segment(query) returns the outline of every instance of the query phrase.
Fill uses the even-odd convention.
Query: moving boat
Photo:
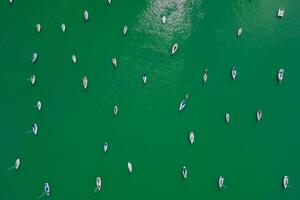
[[[105,142],[103,146],[104,153],[105,152],[107,152],[109,146],[107,142]]]
[[[165,24],[166,22],[166,16],[163,16],[162,19],[162,24]]]
[[[38,55],[37,53],[33,53],[32,58],[32,63],[35,63],[37,61]]]
[[[218,182],[219,189],[220,189],[224,187],[224,177],[222,176],[220,176]]]
[[[36,78],[34,74],[32,75],[31,75],[29,80],[30,80],[31,83],[34,87],[36,80]]]
[[[177,51],[178,47],[178,43],[175,43],[172,47],[172,55]]]
[[[257,121],[259,122],[261,119],[263,115],[262,111],[260,110],[258,110],[256,114]]]
[[[183,166],[182,171],[182,175],[184,179],[186,179],[188,174],[188,172],[186,166]]]
[[[283,79],[284,77],[284,72],[285,72],[283,68],[282,68],[278,71],[277,78],[280,83]]]
[[[46,182],[44,185],[44,192],[48,197],[50,194],[50,187],[48,183]]]
[[[129,163],[127,164],[129,173],[132,173],[132,169],[133,170],[131,162],[127,162]]]
[[[85,21],[88,21],[89,17],[89,14],[87,10],[85,10],[84,13],[84,17]]]
[[[96,177],[96,191],[100,191],[101,190],[102,180],[101,182],[101,177]]]
[[[73,54],[71,58],[73,63],[76,64],[77,62],[77,58],[75,54]]]
[[[61,29],[63,33],[64,32],[66,31],[66,27],[64,23],[61,25]]]
[[[284,15],[284,9],[283,8],[279,8],[278,11],[278,17],[283,17]]]
[[[112,63],[115,68],[117,67],[117,60],[114,56],[114,58],[112,58]]]
[[[235,67],[233,67],[231,73],[232,79],[235,80],[237,75],[237,71]]]
[[[36,106],[39,112],[40,110],[41,112],[42,106],[42,105],[41,101],[37,101],[37,105]]]
[[[285,190],[288,186],[289,180],[288,176],[284,176],[283,179],[283,186]]]
[[[128,27],[125,25],[123,28],[123,33],[125,36],[128,30]]]
[[[179,109],[179,111],[183,110],[186,106],[186,99],[183,99],[180,104]]]
[[[194,133],[192,130],[189,134],[189,138],[190,144],[193,144],[194,142]]]
[[[82,79],[82,84],[84,89],[86,90],[88,86],[88,80],[86,76],[85,75]]]
[[[144,84],[148,83],[147,82],[147,75],[145,73],[142,78]]]
[[[36,29],[38,33],[41,31],[41,25],[39,23],[36,25]]]
[[[36,123],[35,123],[33,124],[32,125],[32,131],[34,134],[35,135],[39,134],[38,133],[38,127]]]
[[[16,159],[15,164],[15,169],[18,170],[20,166],[21,161],[18,157],[18,159]]]
[[[117,115],[118,113],[118,106],[116,104],[114,107],[114,115]]]
[[[225,119],[228,124],[230,120],[230,114],[228,113],[225,114]]]
[[[204,72],[203,79],[204,83],[206,83],[208,78],[208,71],[209,70],[205,69],[205,74]]]
[[[108,4],[110,5],[111,4],[111,0],[108,0]]]
[[[238,37],[242,34],[243,30],[242,28],[239,28],[237,32],[237,37]]]

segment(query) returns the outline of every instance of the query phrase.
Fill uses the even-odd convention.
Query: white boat
[[[179,107],[179,111],[183,110],[186,106],[186,99],[183,99],[180,104]]]
[[[284,72],[285,72],[283,68],[282,68],[278,71],[277,78],[280,83],[283,79],[284,77]]]
[[[220,189],[224,187],[224,177],[222,176],[220,176],[218,182],[219,189]]]
[[[165,24],[166,22],[166,16],[163,16],[162,19],[162,24]]]
[[[175,43],[172,47],[172,55],[177,51],[178,47],[178,43]]]
[[[117,115],[118,113],[118,106],[116,104],[114,107],[113,113],[114,111],[114,115]]]
[[[34,134],[35,135],[39,134],[38,133],[38,126],[35,122],[33,125],[32,123],[32,131]]]
[[[203,75],[203,82],[206,83],[208,79],[208,70],[206,68],[205,71]]]
[[[231,73],[232,79],[235,80],[237,75],[237,71],[235,67],[233,67]]]
[[[117,60],[114,56],[114,58],[112,58],[112,64],[116,69],[117,65]]]
[[[261,119],[263,115],[262,111],[260,110],[258,110],[256,114],[257,121],[259,122]]]
[[[230,120],[230,114],[228,113],[225,114],[225,119],[228,124]]]
[[[279,8],[278,11],[278,15],[277,13],[278,17],[283,17],[284,15],[284,9]]]
[[[36,27],[37,32],[39,33],[41,30],[41,25],[39,24],[37,24]]]
[[[84,89],[86,90],[88,86],[88,80],[86,76],[85,75],[82,79],[82,84]]]
[[[128,27],[125,25],[123,28],[123,33],[125,36],[128,30]]]
[[[18,158],[19,159],[16,159],[15,163],[15,167],[14,167],[17,171],[19,169],[21,162],[22,161]]]
[[[13,0],[9,0],[9,3],[12,4],[13,4]]]
[[[285,190],[288,186],[289,180],[288,176],[284,176],[283,179],[283,186]]]
[[[184,179],[186,179],[188,175],[188,172],[186,166],[183,166],[182,171],[182,175]]]
[[[37,61],[38,55],[37,53],[33,53],[32,58],[32,63],[35,63]]]
[[[37,103],[36,108],[39,110],[37,111],[41,111],[42,107],[42,105],[41,101],[37,101]]]
[[[36,78],[34,74],[33,75],[32,74],[28,80],[30,80],[31,83],[34,87],[36,80]]]
[[[99,191],[101,190],[102,180],[101,182],[101,177],[96,177],[96,190]]]
[[[238,37],[242,34],[243,30],[242,28],[239,28],[237,32],[237,37]]]
[[[71,58],[73,63],[76,64],[77,62],[77,58],[75,54],[73,54]]]
[[[104,153],[105,152],[107,152],[109,146],[107,142],[105,142],[103,146]]]
[[[187,93],[185,96],[186,101],[189,97],[189,94]]]
[[[85,21],[88,21],[89,17],[89,14],[87,10],[85,10],[84,13],[84,17]]]
[[[132,169],[133,170],[131,162],[128,162],[127,166],[128,168],[129,173],[132,173]]]
[[[45,182],[47,183],[44,183],[44,195],[45,193],[48,197],[50,194],[50,188],[49,183]]]
[[[143,83],[146,84],[147,82],[147,75],[145,73],[142,78]]]
[[[66,25],[63,23],[61,26],[61,31],[64,32],[66,31]]]
[[[189,138],[190,144],[193,144],[194,142],[194,133],[192,130],[189,134]]]
[[[108,4],[110,5],[111,4],[111,0],[108,0]]]

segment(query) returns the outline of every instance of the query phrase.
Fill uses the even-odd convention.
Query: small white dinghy
[[[186,99],[183,99],[180,104],[179,107],[179,111],[182,111],[186,106]]]
[[[29,80],[31,82],[32,86],[34,86],[36,81],[36,77],[33,73],[33,75],[31,75],[29,79],[26,80]]]
[[[37,102],[36,106],[33,107],[35,107],[39,110],[37,111],[41,111],[42,107],[42,105],[41,101],[37,101]]]
[[[85,75],[82,79],[82,84],[84,89],[86,90],[88,86],[88,79]]]
[[[237,71],[235,67],[233,67],[231,73],[232,79],[235,80],[237,75]]]
[[[143,83],[146,84],[147,82],[147,75],[145,73],[142,78]]]
[[[113,111],[115,116],[116,115],[118,114],[118,107],[119,106],[115,105]]]
[[[289,180],[288,176],[284,176],[283,179],[283,187],[285,190],[288,186]]]
[[[128,168],[129,173],[132,173],[133,169],[131,162],[128,162],[127,166]]]
[[[32,123],[32,131],[34,134],[35,135],[39,134],[38,133],[38,126],[35,122],[33,125]]]
[[[172,47],[172,55],[175,54],[178,49],[178,43],[175,43]]]
[[[88,21],[89,17],[89,14],[87,10],[85,10],[84,13],[84,17],[85,21]]]
[[[38,33],[41,32],[41,25],[38,23],[36,26],[36,30]]]
[[[109,146],[108,143],[109,142],[105,142],[103,146],[103,149],[106,154],[107,151]]]
[[[194,133],[192,130],[189,134],[189,138],[190,144],[194,144],[194,138],[195,140],[194,136],[195,138]]]
[[[101,177],[96,177],[96,191],[100,191],[101,189],[102,184]]]
[[[110,5],[111,4],[111,0],[108,0],[108,4]]]
[[[13,4],[13,0],[9,0],[9,3],[12,4]]]
[[[278,81],[281,82],[283,80],[284,76],[284,72],[285,72],[283,68],[279,69],[277,76]]]
[[[63,22],[63,24],[61,24],[61,31],[64,33],[66,30],[66,26]]]
[[[76,64],[77,62],[77,58],[75,54],[73,54],[71,58],[73,63]]]
[[[45,193],[48,197],[50,194],[50,188],[49,183],[45,182],[47,183],[44,183],[44,195]]]
[[[283,8],[279,8],[278,11],[278,15],[277,13],[278,17],[283,17],[284,15],[284,9]]]
[[[206,68],[205,71],[203,75],[203,82],[206,83],[208,79],[208,70]]]
[[[112,64],[116,69],[117,65],[117,60],[114,56],[114,58],[112,58]]]
[[[262,111],[260,110],[258,110],[256,114],[257,121],[258,123],[261,119],[263,115]]]
[[[220,176],[218,182],[219,189],[220,189],[224,187],[224,177],[222,176]]]
[[[13,169],[18,170],[20,166],[21,162],[22,161],[18,158],[17,160],[16,158],[15,165],[9,168],[8,170],[12,170]]]
[[[32,63],[35,63],[37,61],[38,55],[37,53],[33,53],[32,58]]]
[[[123,28],[123,33],[125,36],[128,30],[128,27],[125,25]]]
[[[162,19],[162,24],[165,24],[166,22],[166,16],[163,16]]]
[[[184,179],[187,179],[188,173],[186,166],[183,166],[182,169],[182,175]]]
[[[226,123],[229,123],[230,119],[230,114],[228,113],[225,114],[225,119]]]
[[[242,34],[243,30],[242,28],[239,28],[237,32],[237,37],[238,37]]]

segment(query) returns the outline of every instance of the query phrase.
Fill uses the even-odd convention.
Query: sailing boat
[[[108,4],[110,5],[111,4],[111,0],[108,0]]]
[[[128,27],[125,25],[123,28],[123,33],[125,36],[128,30]]]
[[[88,86],[88,80],[86,76],[85,75],[82,79],[82,84],[84,89],[86,90]]]
[[[21,162],[22,161],[18,158],[17,160],[16,158],[15,165],[14,166],[9,168],[8,170],[12,170],[13,169],[18,170],[20,166]]]
[[[239,28],[237,32],[237,37],[238,37],[242,34],[243,30],[242,28]]]
[[[218,182],[219,189],[220,189],[224,187],[224,177],[222,176],[220,176]]]
[[[206,68],[205,71],[203,75],[203,82],[206,83],[208,79],[208,70]]]
[[[258,110],[256,114],[257,121],[259,122],[261,119],[263,115],[262,111],[260,110]]]
[[[38,133],[38,127],[36,123],[35,123],[33,124],[32,125],[32,131],[34,134],[35,135],[39,134]]]
[[[36,29],[38,33],[41,31],[41,25],[39,23],[36,25]]]
[[[84,17],[85,21],[88,21],[89,17],[89,14],[87,10],[85,10],[84,13]]]
[[[165,24],[166,22],[166,16],[163,16],[162,19],[162,24]]]
[[[282,68],[278,71],[277,78],[280,83],[283,79],[284,77],[284,72],[285,72],[283,68]]]
[[[34,87],[36,80],[36,78],[34,74],[32,75],[31,75],[29,79],[26,80],[29,80]]]
[[[186,166],[183,166],[182,171],[182,175],[184,179],[187,179],[188,172]]]
[[[179,111],[183,110],[186,106],[186,99],[183,99],[180,104],[179,107]]]
[[[172,47],[172,55],[175,54],[176,50],[177,52],[178,47],[178,43],[175,43]]]
[[[190,144],[193,144],[194,142],[194,133],[192,130],[189,134],[189,138]]]
[[[228,113],[225,114],[225,119],[228,124],[230,120],[230,114]]]
[[[133,170],[131,162],[128,162],[127,166],[128,168],[129,173],[132,173],[132,169]]]
[[[115,68],[117,67],[117,59],[116,58],[112,58],[112,63]]]
[[[148,83],[147,82],[147,75],[145,73],[142,78],[144,84]]]
[[[42,105],[41,101],[37,101],[37,102],[36,106],[33,107],[35,107],[39,110],[37,111],[41,111],[42,107]]]
[[[38,55],[37,53],[33,53],[32,58],[32,63],[35,63],[37,61]]]
[[[105,142],[103,146],[103,149],[106,154],[107,151],[109,146],[107,142]]]
[[[66,25],[63,23],[61,26],[61,31],[64,33],[66,30]]]
[[[235,67],[233,67],[231,73],[232,79],[235,80],[237,75],[237,71]]]
[[[278,11],[278,15],[277,13],[278,17],[283,17],[284,15],[284,9],[283,8],[279,8]]]
[[[114,115],[117,115],[118,113],[118,106],[116,104],[114,107]]]
[[[46,182],[44,185],[44,195],[45,193],[48,197],[50,194],[50,188],[49,183]]]
[[[285,190],[288,186],[289,180],[288,176],[284,176],[283,179],[283,186]]]
[[[77,62],[77,58],[75,54],[73,54],[71,58],[73,63],[76,64]]]

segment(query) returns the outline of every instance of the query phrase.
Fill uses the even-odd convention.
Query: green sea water
[[[0,157],[0,200],[65,199],[81,200],[86,199],[226,199],[231,200],[252,199],[300,199],[300,138],[299,134],[300,92],[299,82],[300,22],[300,1],[293,0],[113,0],[110,6],[106,0],[69,0],[53,1],[47,0],[15,1],[11,6],[7,0],[0,0],[0,108],[1,112]],[[189,93],[186,109],[178,113],[179,102]],[[44,182],[50,183],[51,196],[41,196]],[[34,122],[40,126],[38,136],[27,132]],[[284,80],[278,85],[277,73],[280,68],[285,68]],[[8,170],[18,157],[22,159],[19,170]],[[95,193],[95,182],[98,175],[102,180],[101,192]],[[225,179],[225,188],[219,190],[217,186],[218,178],[221,174]],[[283,175],[289,176],[290,185],[285,191],[282,186]],[[80,81],[86,75],[89,81],[88,90],[84,91]],[[191,146],[188,141],[189,131],[195,131],[195,143]],[[185,181],[181,175],[181,167],[187,165],[188,177]],[[236,67],[238,71],[237,79],[233,81],[230,75],[232,67]],[[258,109],[263,110],[263,118],[258,124],[255,115]],[[285,16],[281,19],[276,16],[279,7],[285,8]],[[171,56],[171,47],[177,41],[179,48],[175,55]],[[204,68],[208,68],[208,80],[205,85],[202,79]],[[34,107],[38,99],[44,104],[41,113]],[[37,76],[34,88],[27,79],[33,74]],[[35,51],[39,56],[37,62],[33,65],[30,58]],[[111,63],[112,56],[117,58],[118,65],[115,70]],[[226,111],[231,115],[231,122],[226,125],[225,118]],[[243,27],[243,34],[237,39],[236,32],[239,27]],[[130,160],[133,166],[132,174],[128,173],[127,164]],[[103,152],[104,142],[110,143],[108,153]],[[148,75],[147,86],[142,83],[142,74]],[[85,23],[83,14],[86,9],[89,13],[89,20]],[[113,115],[114,104],[119,106],[118,116]],[[38,22],[42,25],[41,33],[37,33],[35,27]],[[77,55],[77,63],[73,64],[71,60],[72,53]],[[60,27],[62,23],[66,23],[66,32],[62,34]],[[128,33],[124,36],[122,32],[124,24],[128,26]],[[164,26],[160,20],[165,14],[167,21]]]

